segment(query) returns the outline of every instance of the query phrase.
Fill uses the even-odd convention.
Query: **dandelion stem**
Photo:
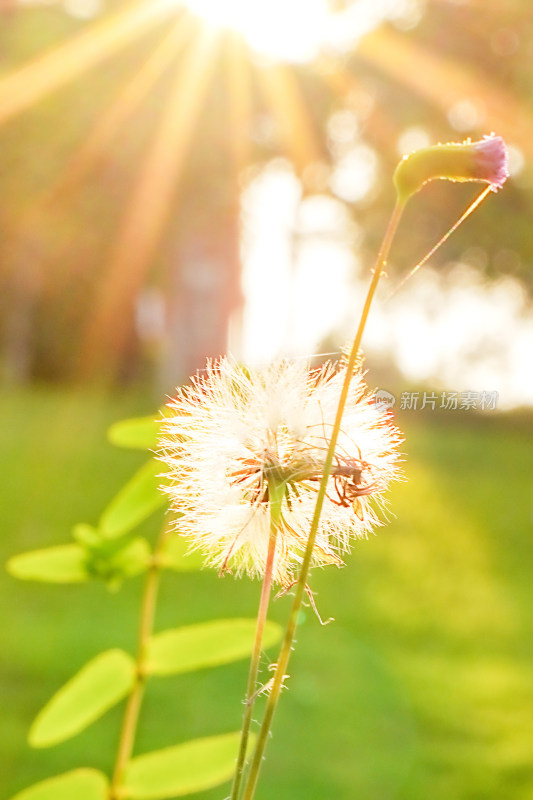
[[[343,384],[316,502],[314,514],[286,630],[264,716],[243,794],[243,800],[253,800],[265,749],[287,668],[299,615],[304,597],[316,538],[339,433],[344,410],[348,396],[349,388],[373,298],[387,259],[394,236],[405,206],[405,200],[398,200],[392,214],[379,252],[358,327],[347,363],[345,380]]]
[[[121,789],[124,773],[133,750],[140,709],[142,702],[146,680],[144,665],[145,650],[149,638],[152,634],[160,575],[159,554],[163,542],[165,529],[164,528],[155,547],[145,581],[141,605],[136,660],[136,676],[135,683],[127,700],[109,795],[109,800],[118,800],[122,796]]]
[[[257,692],[256,690],[263,636],[268,610],[272,581],[277,534],[281,517],[282,503],[285,493],[285,484],[270,480],[269,486],[270,528],[269,542],[257,619],[253,652],[251,657],[242,726],[240,743],[230,800],[237,800],[241,786],[244,770],[254,703]]]

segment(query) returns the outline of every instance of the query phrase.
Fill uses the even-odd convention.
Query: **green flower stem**
[[[282,503],[285,493],[285,484],[270,479],[268,483],[269,495],[270,519],[270,535],[261,594],[258,612],[253,652],[251,657],[239,749],[230,800],[237,800],[241,786],[244,770],[254,703],[257,693],[257,684],[264,628],[267,617],[271,589],[277,534],[281,517]]]
[[[317,497],[314,514],[291,609],[289,618],[264,716],[243,795],[243,800],[253,800],[265,749],[289,661],[294,636],[306,588],[312,556],[328,482],[332,467],[334,455],[350,384],[360,347],[363,334],[377,286],[388,256],[392,242],[405,206],[405,201],[398,200],[391,217],[379,252],[359,324],[347,363],[345,380],[341,392],[335,420],[325,462],[324,469]]]
[[[119,800],[122,796],[121,787],[125,770],[133,750],[140,709],[142,702],[146,680],[143,664],[147,642],[152,634],[160,575],[159,554],[164,538],[165,528],[163,528],[155,547],[151,562],[146,577],[141,606],[136,660],[137,672],[135,682],[127,702],[118,747],[109,796],[109,800]]]

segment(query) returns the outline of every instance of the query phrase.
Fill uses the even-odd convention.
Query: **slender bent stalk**
[[[147,642],[152,633],[159,582],[160,569],[158,556],[163,540],[163,531],[154,550],[152,561],[148,570],[145,582],[141,606],[136,659],[137,673],[135,683],[127,701],[109,795],[109,800],[118,800],[121,796],[121,786],[125,770],[133,750],[140,709],[143,697],[146,679],[143,666]]]
[[[269,481],[270,530],[269,543],[265,566],[265,570],[258,612],[253,652],[251,657],[242,726],[240,743],[230,800],[237,800],[242,781],[244,770],[254,703],[257,693],[257,682],[264,629],[268,611],[272,581],[275,552],[277,536],[281,514],[282,503],[285,492],[285,485]]]
[[[490,184],[478,195],[461,216],[441,238],[407,274],[389,296],[385,298],[385,303],[389,300],[417,273],[459,227],[475,210],[486,198],[493,191]]]
[[[346,369],[346,376],[341,392],[339,402],[325,461],[323,474],[317,496],[314,514],[291,609],[284,639],[282,644],[264,717],[259,734],[242,800],[253,800],[265,749],[289,660],[296,627],[305,592],[315,542],[338,438],[353,372],[370,309],[380,277],[383,271],[397,227],[406,203],[397,201],[388,226],[379,252],[359,324],[350,353]]]

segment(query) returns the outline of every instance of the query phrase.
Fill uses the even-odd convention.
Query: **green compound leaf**
[[[42,781],[22,791],[10,800],[108,800],[108,781],[105,775],[96,770],[83,768],[74,770],[59,776]]]
[[[240,733],[231,733],[223,735],[199,739],[134,758],[126,769],[123,788],[125,796],[134,800],[162,800],[187,795],[212,788],[230,779],[234,772]],[[253,736],[249,744],[253,745]]]
[[[154,450],[157,446],[157,438],[162,420],[151,417],[142,417],[123,420],[112,425],[108,432],[108,438],[111,443],[119,447],[144,450]]]
[[[129,542],[123,538],[115,539],[100,539],[97,545],[87,548],[87,570],[91,576],[105,581],[109,589],[118,589],[125,579],[142,573],[151,565],[152,553],[148,541],[142,537],[137,537]]]
[[[230,619],[213,621],[166,631],[153,635],[148,642],[144,667],[148,674],[161,676],[187,672],[232,662],[248,656],[252,652],[255,633],[256,621],[252,619]],[[269,647],[281,638],[282,630],[280,626],[271,622],[267,622],[264,630],[263,647]]]
[[[150,459],[119,492],[104,511],[100,521],[100,529],[105,536],[112,537],[118,537],[130,531],[167,502],[160,488],[162,481],[159,475],[162,466],[154,459]]]
[[[150,564],[152,554],[149,542],[144,537],[136,537],[123,548],[114,556],[112,564],[122,576],[128,577],[140,574],[146,570]]]
[[[134,659],[122,650],[110,650],[99,655],[87,664],[55,694],[38,715],[30,729],[29,741],[32,746],[38,748],[52,746],[79,733],[127,695],[133,688],[136,677],[136,665]]]
[[[161,567],[171,569],[177,571],[197,571],[204,567],[205,557],[199,550],[188,552],[189,544],[185,538],[177,531],[166,534],[163,544],[159,553],[158,560]]]
[[[102,536],[97,529],[90,525],[85,523],[77,523],[72,530],[72,535],[76,542],[85,547],[91,547],[98,546],[102,540]]]
[[[7,563],[6,568],[11,575],[22,580],[30,580],[54,583],[80,583],[88,580],[89,576],[86,566],[86,550],[78,544],[69,544],[29,552],[14,556]]]

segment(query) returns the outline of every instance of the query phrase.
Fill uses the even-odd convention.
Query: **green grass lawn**
[[[368,540],[357,543],[344,568],[316,571],[311,580],[320,613],[336,621],[322,628],[309,610],[302,623],[257,796],[258,800],[521,800],[533,799],[533,594],[532,587],[533,481],[532,416],[402,413],[408,482],[395,487],[391,495],[392,522]],[[78,766],[112,767],[122,707],[115,709],[81,735],[50,750],[31,750],[25,740],[31,721],[50,695],[88,660],[105,648],[119,646],[133,651],[142,578],[135,578],[114,595],[98,584],[75,587],[48,586],[18,582],[2,572],[0,579],[2,618],[0,750],[0,797],[5,798],[31,783]],[[127,396],[108,398],[43,391],[7,394],[0,400],[1,432],[2,561],[23,550],[67,542],[76,521],[96,522],[101,509],[142,460],[142,454],[114,449],[104,440],[107,424],[122,417],[151,411],[148,403]],[[143,752],[195,737],[238,730],[248,664],[240,662],[213,670],[149,682],[136,749]],[[157,629],[218,617],[255,615],[260,584],[204,573],[164,575],[157,617]],[[288,609],[288,597],[275,602],[271,617],[283,622]],[[199,800],[222,800],[229,790],[225,787],[198,795]],[[145,534],[155,534],[157,520],[145,525]]]

